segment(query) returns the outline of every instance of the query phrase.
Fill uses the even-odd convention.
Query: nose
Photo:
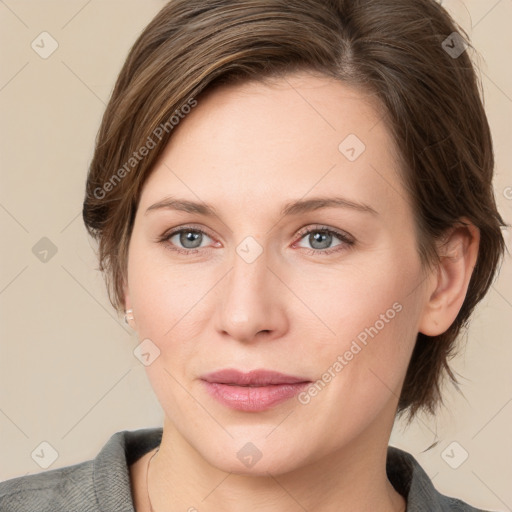
[[[277,276],[275,270],[269,268],[268,254],[264,250],[254,261],[248,262],[236,252],[233,257],[231,269],[221,284],[220,295],[215,312],[215,327],[224,337],[228,336],[240,342],[249,343],[264,339],[269,340],[281,337],[288,328],[288,317],[286,311],[286,292],[285,288]]]

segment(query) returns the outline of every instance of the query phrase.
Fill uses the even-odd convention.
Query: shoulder
[[[132,431],[123,431],[113,434],[94,459],[61,468],[43,471],[37,474],[23,476],[0,482],[0,512],[7,512],[99,512],[134,512],[128,466],[161,442],[162,428],[149,428]]]
[[[436,490],[430,478],[417,461],[412,455],[396,447],[388,446],[387,464],[386,468],[388,477],[395,489],[407,499],[407,512],[489,512],[472,506],[458,499],[443,495]]]
[[[94,491],[92,479],[93,469],[93,461],[88,461],[71,466],[42,472],[37,474],[14,478],[0,483],[0,511],[5,512],[27,512],[31,511],[46,512],[57,512],[70,510],[71,505],[76,512],[96,511]]]

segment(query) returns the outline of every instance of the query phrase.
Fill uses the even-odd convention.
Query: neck
[[[331,512],[343,510],[371,510],[375,512],[401,512],[405,510],[405,500],[395,490],[386,477],[387,438],[381,439],[369,432],[342,449],[325,455],[293,471],[284,473],[268,472],[262,475],[238,474],[221,471],[206,461],[181,435],[167,418],[164,425],[162,440],[158,453],[152,458],[149,475],[149,490],[153,512],[197,511],[208,512],[249,510],[257,512],[287,512],[291,510],[314,510],[320,512]]]

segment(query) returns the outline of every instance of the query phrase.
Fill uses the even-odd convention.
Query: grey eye
[[[316,230],[311,230],[303,235],[300,242],[299,246],[306,248],[311,248],[315,250],[323,250],[331,248],[339,245],[344,242],[343,238],[337,233],[327,230],[314,229]],[[306,239],[310,247],[302,245],[302,244]],[[338,243],[333,243],[335,239],[338,239]]]
[[[330,233],[323,232],[310,233],[308,240],[311,245],[313,249],[325,249],[330,247],[333,239],[333,237]]]
[[[196,230],[187,229],[183,229],[172,234],[169,240],[172,244],[180,246],[185,249],[196,249],[200,247],[205,237],[209,238],[206,234],[200,231]],[[179,244],[172,240],[178,236]]]

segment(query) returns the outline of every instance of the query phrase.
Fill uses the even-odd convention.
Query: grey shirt
[[[130,486],[129,465],[160,444],[162,435],[162,428],[148,428],[132,431],[119,431],[112,436],[94,459],[73,465],[15,478],[0,483],[0,512],[135,512]],[[427,475],[412,455],[394,447],[388,447],[387,468],[388,478],[398,492],[407,498],[407,512],[442,512],[447,511],[470,512],[485,512],[456,499],[444,496],[438,493]]]

